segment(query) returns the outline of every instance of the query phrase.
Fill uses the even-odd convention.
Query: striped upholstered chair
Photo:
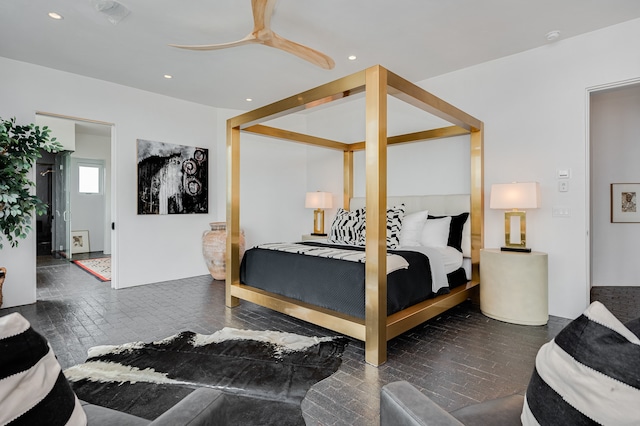
[[[407,382],[394,382],[386,385],[381,389],[380,411],[381,425],[436,425],[440,426],[451,425],[571,425],[578,424],[629,425],[640,425],[640,317],[623,325],[600,302],[593,302],[583,314],[568,325],[551,341],[541,347],[537,355],[535,367],[525,395],[514,395],[473,405],[448,413]]]

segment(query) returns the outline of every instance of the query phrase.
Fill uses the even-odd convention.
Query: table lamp
[[[505,212],[505,246],[500,249],[503,251],[531,252],[531,249],[526,247],[526,212],[518,209],[525,209],[538,208],[540,205],[540,196],[539,183],[535,182],[516,182],[505,184],[494,184],[491,186],[490,205],[490,209],[502,209],[509,210]]]
[[[314,230],[312,235],[325,236],[324,229],[324,209],[332,207],[332,194],[328,192],[319,192],[310,192],[306,193],[305,206],[307,208],[314,208]]]

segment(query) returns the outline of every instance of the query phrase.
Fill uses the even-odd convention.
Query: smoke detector
[[[130,14],[130,10],[117,1],[111,0],[92,0],[93,8],[102,14],[103,14],[108,21],[115,25],[119,23],[124,18]]]
[[[556,40],[560,37],[560,31],[556,30],[555,30],[547,33],[546,36],[547,41],[552,42]]]

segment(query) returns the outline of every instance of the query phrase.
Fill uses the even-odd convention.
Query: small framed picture
[[[90,252],[89,235],[89,230],[80,230],[76,231],[71,231],[71,254],[80,253],[85,253]]]
[[[640,183],[613,183],[611,186],[611,223],[627,223],[640,222],[640,206],[638,206],[638,198],[640,195]]]

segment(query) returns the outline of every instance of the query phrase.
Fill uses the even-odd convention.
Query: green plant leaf
[[[0,249],[4,248],[2,242],[3,238],[13,247],[18,246],[18,239],[25,239],[32,230],[30,225],[32,212],[40,215],[47,212],[47,205],[29,191],[36,185],[29,178],[29,172],[41,154],[42,150],[49,152],[61,151],[63,147],[55,138],[50,138],[50,129],[46,126],[41,128],[33,123],[26,125],[18,125],[15,118],[5,119],[0,118]]]

